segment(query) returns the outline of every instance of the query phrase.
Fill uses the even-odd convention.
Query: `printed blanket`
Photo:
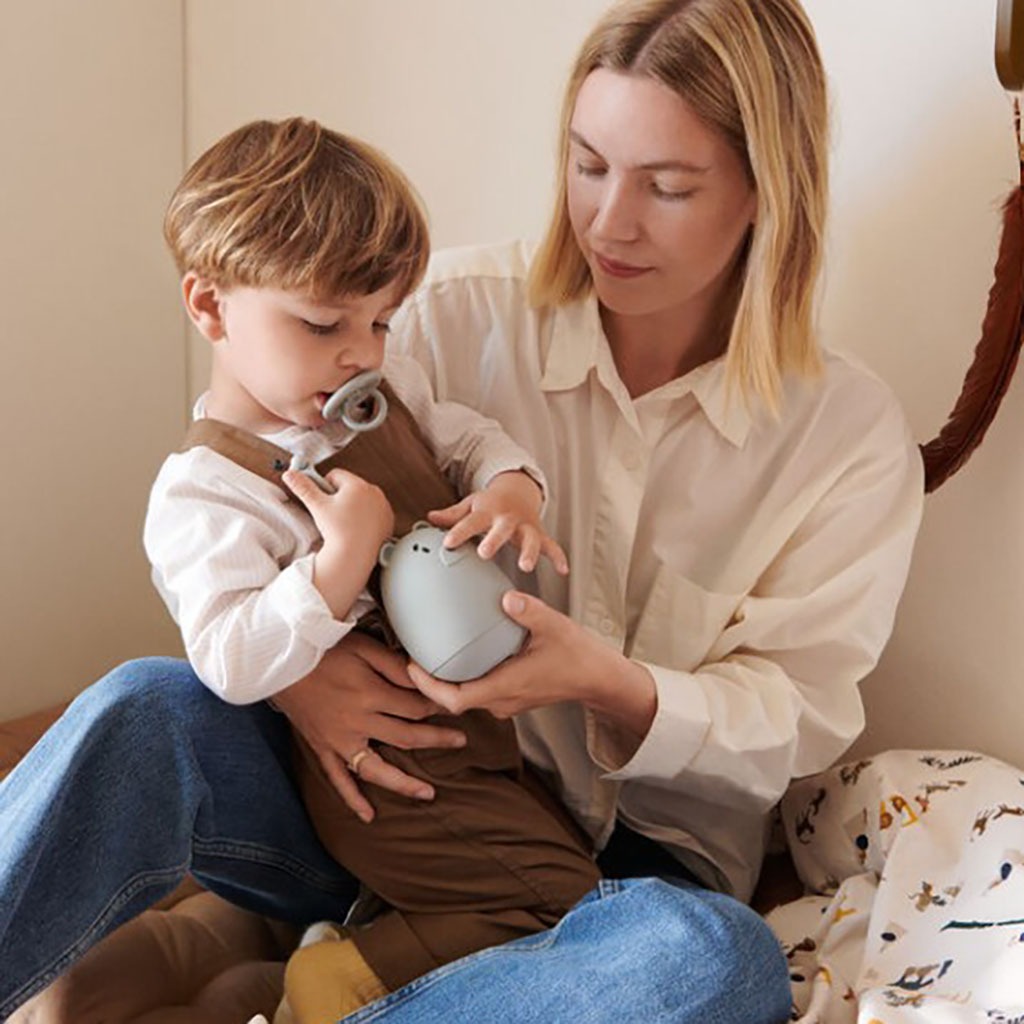
[[[848,763],[793,784],[782,803],[782,821],[797,871],[811,896],[777,908],[766,917],[779,936],[790,960],[794,1000],[793,1021],[817,1024],[1024,1024],[1024,771],[978,753],[894,750],[862,761]]]

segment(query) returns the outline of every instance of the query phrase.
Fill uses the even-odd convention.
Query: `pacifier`
[[[387,415],[388,405],[386,398],[379,388],[383,378],[378,370],[366,370],[353,377],[332,394],[322,409],[322,417],[328,421],[339,420],[349,429],[355,432],[365,432],[377,428]]]

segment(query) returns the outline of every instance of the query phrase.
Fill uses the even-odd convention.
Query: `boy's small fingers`
[[[477,548],[478,553],[482,559],[491,559],[515,534],[515,529],[501,520],[495,520],[490,526]]]
[[[525,527],[519,531],[519,541],[520,553],[517,563],[519,569],[529,572],[535,568],[541,554],[541,540],[536,530]]]
[[[314,483],[303,473],[296,470],[288,470],[282,476],[282,480],[291,491],[306,504],[313,500],[320,492]]]
[[[449,549],[456,548],[470,539],[474,536],[477,530],[471,517],[466,517],[455,523],[447,532],[444,539],[444,546]]]
[[[569,565],[567,556],[561,546],[551,538],[546,536],[541,543],[541,549],[543,553],[549,560],[560,575],[567,575],[569,571]]]
[[[442,527],[452,526],[457,523],[465,516],[469,509],[469,500],[468,498],[446,507],[429,511],[427,515],[428,521],[437,526]]]

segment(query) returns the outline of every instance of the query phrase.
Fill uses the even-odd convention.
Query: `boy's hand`
[[[492,479],[485,490],[471,494],[454,505],[427,514],[432,525],[448,529],[444,543],[447,548],[455,548],[476,535],[484,535],[476,549],[482,558],[491,559],[506,542],[511,541],[521,550],[517,566],[524,571],[533,571],[541,554],[545,555],[559,574],[568,574],[568,561],[563,549],[545,531],[539,518],[543,495],[539,486],[525,471],[501,472]]]
[[[382,490],[358,476],[335,468],[325,478],[336,489],[333,494],[327,494],[303,473],[291,469],[282,475],[283,481],[309,511],[323,539],[323,543],[314,560],[314,584],[324,597],[336,618],[343,618],[364,588],[375,565],[381,545],[391,536],[394,528],[394,512]]]

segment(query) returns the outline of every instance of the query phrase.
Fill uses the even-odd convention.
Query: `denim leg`
[[[781,1024],[789,1019],[791,1002],[787,965],[779,943],[763,920],[744,904],[685,882],[673,883],[651,878],[602,882],[552,930],[489,949],[442,967],[346,1018],[346,1024],[449,1024],[453,1021],[486,1021],[490,1024],[626,1024]]]
[[[165,657],[128,662],[82,693],[0,786],[0,1021],[60,973],[105,934],[174,889],[190,870],[209,888],[245,908],[300,923],[344,916],[358,886],[321,848],[290,777],[290,739],[286,720],[264,704],[241,707],[227,705],[201,685],[185,662]]]

